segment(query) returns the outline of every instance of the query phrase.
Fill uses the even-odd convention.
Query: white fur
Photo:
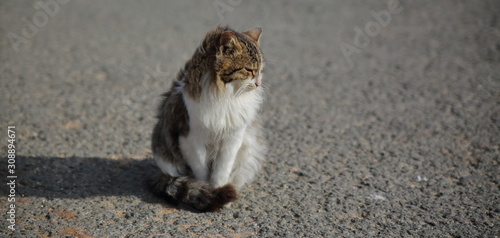
[[[247,183],[253,180],[256,174],[260,169],[263,161],[267,152],[267,147],[263,144],[258,139],[259,128],[249,127],[246,131],[242,144],[238,152],[234,166],[230,176],[230,181],[238,187],[241,187]]]
[[[171,176],[176,177],[181,176],[181,174],[175,166],[171,163],[164,160],[161,155],[155,154],[154,157],[155,161],[157,165],[164,174],[168,174]]]
[[[210,85],[208,74],[203,78],[203,88],[199,100],[194,100],[183,90],[183,97],[189,116],[190,131],[188,135],[179,139],[180,147],[184,157],[198,180],[209,181],[212,186],[219,187],[231,182],[240,187],[251,180],[260,167],[259,165],[265,154],[265,146],[260,144],[257,139],[258,131],[253,127],[249,127],[256,117],[262,103],[262,87],[255,87],[256,78],[245,83],[239,80],[227,84],[225,93],[218,94],[216,88]],[[169,171],[168,165],[164,170]]]
[[[250,79],[250,82],[242,85],[238,88],[241,81],[240,79],[226,85],[226,93],[218,94],[216,88],[210,86],[208,75],[205,75],[203,81],[203,88],[199,100],[195,101],[185,92],[183,92],[183,98],[187,108],[190,119],[190,126],[193,121],[194,126],[201,126],[213,132],[220,133],[224,133],[228,130],[233,130],[247,125],[255,119],[262,103],[262,88],[260,87],[252,90],[247,88],[255,81]],[[250,90],[246,92],[237,91],[240,88]]]

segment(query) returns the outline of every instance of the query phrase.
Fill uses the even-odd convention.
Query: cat
[[[227,27],[220,26],[210,30],[191,58],[179,72],[169,91],[164,94],[158,110],[157,121],[152,133],[152,150],[155,161],[162,174],[153,180],[151,185],[154,191],[167,197],[170,201],[192,207],[202,212],[216,212],[239,198],[238,189],[251,181],[259,170],[267,152],[258,115],[263,102],[262,71],[264,67],[264,59],[260,47],[260,39],[262,31],[260,27],[244,32],[239,32]]]

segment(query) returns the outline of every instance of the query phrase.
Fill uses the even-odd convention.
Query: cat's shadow
[[[137,160],[133,159],[122,159],[90,158],[72,157],[68,158],[52,157],[25,157],[21,156],[16,158],[16,171],[17,181],[16,194],[26,197],[41,197],[49,199],[60,198],[78,199],[85,198],[103,196],[134,196],[146,202],[153,203],[162,203],[166,205],[171,206],[165,199],[157,196],[150,191],[147,181],[148,178],[159,172],[152,159]],[[3,158],[1,162],[6,162],[8,158]],[[6,173],[7,169],[3,169],[2,173]],[[3,168],[8,168],[5,163]],[[2,189],[2,193],[8,192]],[[7,175],[1,177],[6,178]]]

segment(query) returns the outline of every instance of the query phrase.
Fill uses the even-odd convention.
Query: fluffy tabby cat
[[[263,101],[262,76],[264,61],[259,45],[261,27],[244,32],[238,32],[227,27],[217,27],[209,32],[192,57],[180,71],[170,90],[163,95],[163,99],[159,108],[158,121],[153,131],[152,140],[152,150],[157,165],[163,174],[154,180],[152,186],[155,192],[165,195],[175,202],[191,206],[202,212],[211,212],[220,210],[226,204],[237,200],[238,196],[237,190],[254,178],[266,153],[266,147],[263,141],[258,114]]]

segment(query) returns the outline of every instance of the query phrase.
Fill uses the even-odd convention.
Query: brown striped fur
[[[259,40],[261,29],[257,28],[246,32],[240,33],[233,30],[227,27],[218,27],[209,32],[190,60],[188,60],[183,68],[177,76],[177,80],[184,80],[186,83],[186,89],[192,98],[198,99],[201,93],[201,82],[203,74],[209,73],[213,84],[216,85],[220,92],[225,91],[224,84],[230,82],[235,79],[241,79],[250,74],[255,74],[259,72],[259,68],[264,65],[262,54],[259,48]]]

